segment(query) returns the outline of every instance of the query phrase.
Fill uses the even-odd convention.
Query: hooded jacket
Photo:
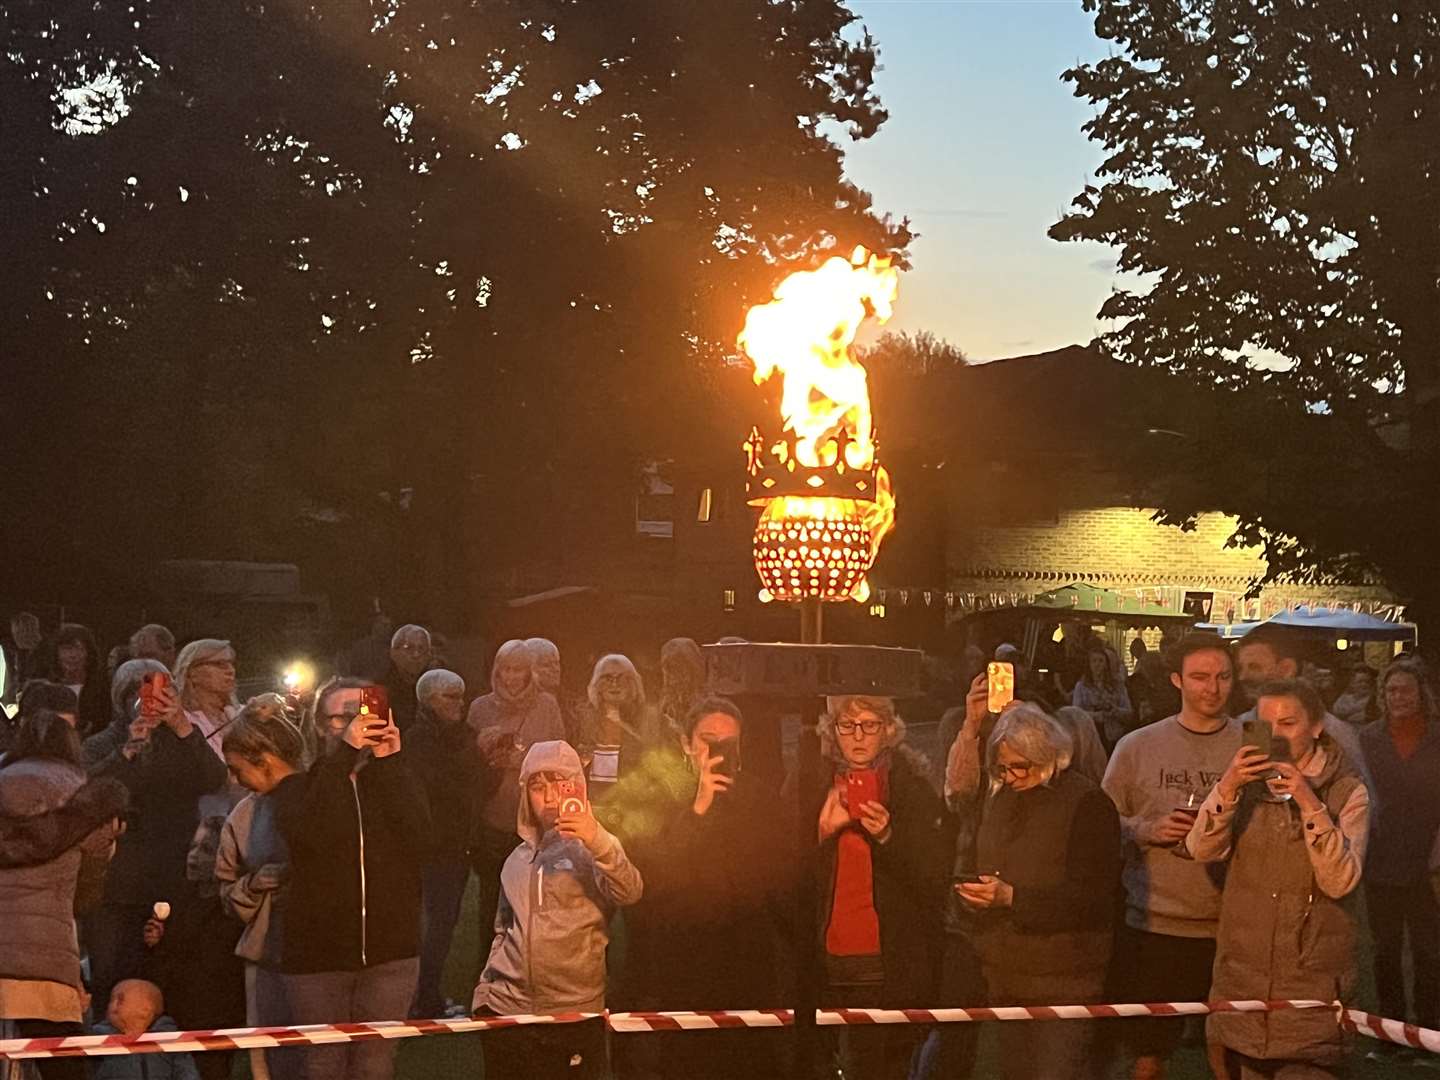
[[[519,779],[521,790],[516,828],[521,841],[502,867],[494,940],[488,960],[474,992],[472,1008],[504,1015],[572,1011],[602,1011],[605,1004],[608,925],[616,908],[636,903],[642,895],[643,881],[618,840],[601,826],[591,848],[546,829],[532,812],[523,788],[536,773],[553,772],[576,784],[582,797],[587,797],[584,772],[577,752],[561,740],[532,745],[523,762]]]
[[[87,781],[82,768],[61,761],[31,757],[0,769],[0,978],[60,981],[79,990],[81,976],[74,918],[74,910],[98,899],[110,851],[111,831],[107,824],[125,811],[125,790],[112,780]]]

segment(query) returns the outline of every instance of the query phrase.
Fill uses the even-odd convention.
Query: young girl
[[[288,856],[275,819],[270,793],[303,768],[304,742],[300,729],[287,718],[283,697],[267,693],[252,699],[224,734],[222,748],[225,761],[238,783],[250,792],[229,815],[222,830],[214,869],[225,910],[246,925],[235,951],[246,961],[247,1024],[265,1026],[286,1024],[289,1019],[278,969],[284,887]],[[294,1071],[296,1055],[271,1051],[251,1051],[251,1071],[256,1080],[277,1079]]]

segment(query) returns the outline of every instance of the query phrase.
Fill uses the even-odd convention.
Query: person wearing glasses
[[[320,757],[308,771],[285,777],[270,793],[280,834],[289,855],[289,884],[280,947],[280,967],[292,1022],[298,1024],[392,1020],[406,1016],[418,983],[422,861],[431,845],[431,825],[424,788],[407,764],[399,730],[392,718],[361,712],[362,690],[375,684],[358,679],[335,679],[322,686],[315,696],[313,722],[321,740]],[[396,1045],[391,1039],[298,1049],[306,1080],[388,1080],[393,1076]]]
[[[175,663],[174,683],[187,719],[199,729],[217,758],[223,760],[222,743],[224,729],[240,710],[236,697],[236,653],[228,641],[213,639],[199,639],[188,644],[180,651]]]
[[[817,868],[820,900],[817,932],[824,964],[824,1003],[836,1007],[923,1007],[937,990],[941,949],[940,917],[952,839],[940,797],[931,785],[925,759],[905,744],[905,727],[889,698],[869,696],[833,697],[817,730],[827,765],[823,789],[808,793],[815,812],[820,846]],[[862,1080],[906,1076],[912,1053],[924,1030],[907,1025],[847,1028],[842,1038],[847,1077]]]
[[[992,1006],[1021,1006],[1060,1002],[1080,1004],[1102,1000],[1118,907],[1121,860],[1119,819],[1114,805],[1094,781],[1069,768],[1073,751],[1069,734],[1037,706],[1021,702],[1001,713],[985,753],[990,790],[976,842],[975,866],[957,873],[952,888],[970,917],[972,939],[980,960],[987,1001]],[[1089,1022],[1000,1026],[1002,1073],[1007,1079],[1095,1076]]]
[[[615,785],[626,772],[632,769],[659,740],[660,721],[657,710],[648,704],[642,679],[632,661],[624,655],[613,654],[602,657],[595,665],[587,691],[588,702],[578,719],[576,748],[586,765],[587,779],[596,805],[603,805]]]

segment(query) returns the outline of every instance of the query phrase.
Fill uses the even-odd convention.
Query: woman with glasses
[[[236,653],[228,641],[213,639],[200,639],[187,644],[180,652],[175,662],[174,683],[187,717],[202,733],[216,756],[223,760],[222,743],[224,729],[240,710],[236,697]]]
[[[617,781],[640,761],[646,751],[658,743],[660,725],[658,712],[648,704],[641,676],[629,658],[619,654],[602,656],[595,666],[587,690],[587,704],[578,718],[576,748],[585,764],[592,800],[603,805]]]
[[[1113,804],[1094,782],[1069,768],[1073,748],[1066,732],[1037,706],[1017,702],[1000,715],[986,749],[990,788],[976,842],[975,866],[957,870],[953,890],[969,917],[971,937],[979,957],[989,1006],[1080,1004],[1101,1000],[1117,908],[1121,860],[1119,819]],[[1008,1079],[1094,1076],[1089,1022],[1000,1025],[1002,1075]]]
[[[904,744],[905,727],[889,698],[865,696],[833,697],[818,730],[827,765],[824,788],[809,794],[815,809],[819,841],[819,937],[824,963],[824,1002],[833,1007],[923,1007],[937,989],[941,948],[940,919],[948,854],[953,846],[941,800],[931,785],[925,759]],[[923,1030],[907,1025],[846,1029],[843,1048],[848,1080],[907,1076],[912,1053]]]
[[[361,711],[369,681],[345,678],[328,681],[315,694],[312,724],[320,739],[320,756],[306,772],[286,776],[269,792],[280,837],[289,856],[289,873],[279,957],[283,989],[291,1022],[300,1024],[392,1020],[406,1016],[418,984],[422,862],[431,846],[431,825],[424,787],[408,765],[401,734],[392,717]],[[393,1039],[310,1047],[292,1052],[304,1060],[298,1071],[308,1080],[391,1080],[397,1047]]]

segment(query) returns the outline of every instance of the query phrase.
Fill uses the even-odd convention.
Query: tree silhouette
[[[868,195],[846,182],[834,130],[865,139],[886,117],[870,86],[877,52],[839,0],[740,0],[714,5],[518,0],[192,4],[155,0],[125,6],[19,0],[0,13],[8,139],[0,186],[12,250],[0,292],[0,329],[11,361],[0,426],[26,521],[7,523],[28,588],[95,588],[133,577],[137,553],[302,558],[333,567],[337,589],[384,578],[419,604],[464,603],[456,583],[525,562],[583,572],[603,563],[626,530],[636,462],[684,449],[709,405],[744,308],[790,267],[857,243],[903,255],[908,229],[872,214]]]
[[[1097,240],[1119,248],[1119,270],[1140,275],[1141,286],[1115,291],[1099,311],[1114,327],[1101,342],[1123,360],[1166,367],[1209,385],[1245,389],[1244,402],[1218,431],[1192,432],[1188,446],[1168,449],[1188,460],[1194,481],[1166,507],[1177,521],[1216,498],[1242,518],[1239,539],[1264,542],[1273,573],[1315,573],[1369,564],[1428,611],[1440,614],[1440,568],[1432,542],[1440,436],[1440,16],[1434,5],[1401,0],[1357,4],[1326,0],[1215,4],[1198,0],[1086,0],[1099,37],[1114,44],[1111,57],[1064,73],[1098,110],[1084,130],[1108,153],[1095,184],[1087,185],[1049,235],[1060,240]]]

